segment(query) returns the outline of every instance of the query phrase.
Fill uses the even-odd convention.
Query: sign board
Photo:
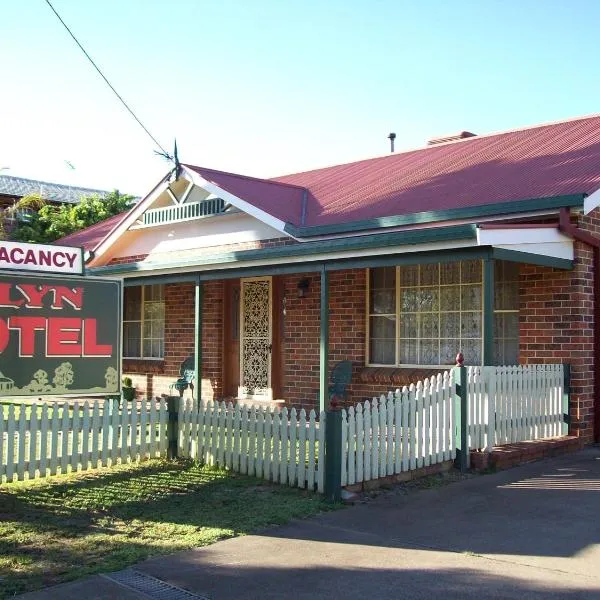
[[[72,275],[83,274],[84,265],[82,248],[6,241],[0,241],[0,270],[32,271]]]
[[[121,281],[94,278],[84,278],[0,273],[0,397],[43,395],[96,395],[115,394],[120,392],[121,328]]]

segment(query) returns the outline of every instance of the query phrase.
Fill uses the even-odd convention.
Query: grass
[[[83,577],[95,573],[119,570],[149,557],[213,543],[224,538],[247,534],[297,518],[306,517],[331,508],[316,494],[283,486],[272,485],[260,480],[183,461],[171,462],[155,460],[139,465],[126,465],[84,474],[62,476],[44,480],[0,485],[0,598],[8,598],[16,594]]]

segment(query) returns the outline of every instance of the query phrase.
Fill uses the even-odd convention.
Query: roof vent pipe
[[[396,134],[393,132],[392,132],[387,136],[390,141],[391,147],[391,153],[394,153],[394,142],[396,138]]]

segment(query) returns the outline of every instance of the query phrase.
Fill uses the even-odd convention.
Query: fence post
[[[179,408],[180,396],[168,396],[167,399],[168,419],[167,424],[167,439],[168,443],[167,456],[168,459],[174,459],[178,457],[178,430]]]
[[[341,482],[342,460],[342,415],[341,410],[329,408],[326,412],[325,429],[325,497],[330,502],[337,502],[341,501]]]
[[[569,435],[571,427],[570,398],[570,364],[563,364],[563,383],[562,406],[563,418],[561,426],[561,431],[562,435]]]
[[[467,372],[465,367],[463,354],[459,353],[456,358],[456,364],[454,378],[456,388],[455,403],[455,440],[457,452],[456,455],[455,465],[462,472],[468,471],[469,465],[468,426],[467,378]]]

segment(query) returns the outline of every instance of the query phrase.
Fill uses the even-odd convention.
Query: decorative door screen
[[[271,279],[241,279],[241,338],[240,367],[240,387],[238,393],[241,398],[266,399],[272,399],[271,380]]]

